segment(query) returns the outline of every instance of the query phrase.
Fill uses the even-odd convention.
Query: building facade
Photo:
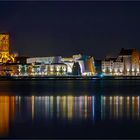
[[[124,65],[124,75],[134,75],[134,76],[139,74],[140,66],[139,52],[135,49],[124,49],[122,48],[120,52],[119,57],[123,59]]]
[[[58,63],[46,64],[41,64],[37,63],[39,64],[35,63],[37,64],[32,64],[30,67],[30,71],[29,75],[34,76],[63,76],[67,75],[67,65],[62,63]]]
[[[13,63],[8,63],[0,65],[0,76],[28,76],[29,72],[29,65],[25,64]]]
[[[91,56],[83,55],[79,54],[77,55],[73,55],[74,62],[78,62],[80,66],[81,71],[81,75],[86,76],[91,76],[95,75],[95,69],[94,62],[94,58]]]
[[[62,57],[60,56],[55,56],[51,57],[39,57],[31,58],[27,58],[27,64],[30,64],[31,65],[29,69],[30,69],[30,71],[29,75],[36,76],[42,76],[40,75],[44,76],[42,75],[46,76],[50,76],[52,75],[54,76],[58,76],[63,75],[61,76],[67,75],[67,65],[61,62],[63,61],[61,61]]]
[[[61,62],[62,57],[60,56],[53,56],[51,57],[37,57],[31,58],[27,58],[27,64],[31,64],[35,63],[46,64],[58,63],[62,63]]]
[[[67,65],[68,75],[73,75],[73,70],[76,71],[75,69],[77,68],[77,72],[78,70],[79,71],[79,67],[77,66],[74,65],[78,65],[79,63],[80,68],[80,72],[77,73],[79,74],[77,75],[81,74],[79,75],[87,76],[91,76],[95,74],[94,60],[93,57],[85,55],[77,54],[69,58],[62,58],[61,61],[62,62]],[[73,67],[74,67],[76,67],[74,68]]]
[[[105,75],[112,75],[112,73],[114,69],[114,60],[115,62],[116,58],[110,58],[106,57],[101,63],[102,67],[102,73]]]
[[[140,67],[140,61],[139,52],[135,49],[124,49],[122,48],[119,54],[116,58],[106,58],[102,61],[101,66],[102,64],[102,73],[106,75],[125,75],[134,76],[139,75]]]
[[[72,70],[74,63],[74,62],[73,58],[67,57],[68,58],[63,58],[61,59],[61,63],[63,63],[67,65],[67,74],[70,75],[72,74]]]
[[[10,54],[9,45],[9,34],[4,33],[0,33],[0,63],[14,63],[14,54]]]

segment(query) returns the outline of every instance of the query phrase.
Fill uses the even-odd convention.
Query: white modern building
[[[72,70],[74,62],[73,58],[63,58],[62,57],[61,62],[67,65],[67,72],[68,74],[72,74]]]
[[[30,75],[49,75],[47,76],[52,75],[66,75],[67,73],[67,65],[61,62],[62,57],[60,56],[53,56],[51,57],[41,57],[27,58],[27,64],[31,64],[32,66],[30,67],[31,71],[30,69]]]
[[[51,57],[39,57],[27,58],[27,64],[39,63],[44,64],[58,63],[62,63],[61,62],[62,57],[60,56],[53,56]]]
[[[30,75],[37,76],[37,75],[48,76],[52,76],[50,75],[55,76],[62,76],[67,75],[67,65],[62,63],[53,63],[51,64],[33,64],[31,68],[31,72]]]

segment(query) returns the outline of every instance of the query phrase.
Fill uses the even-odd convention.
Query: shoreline
[[[98,76],[84,76],[86,77],[82,76],[17,76],[19,77],[15,76],[0,76],[0,81],[5,80],[140,80],[140,76],[102,76],[104,77]]]

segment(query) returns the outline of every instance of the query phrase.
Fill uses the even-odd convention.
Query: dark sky
[[[73,54],[84,53],[82,54],[92,55],[96,58],[102,58],[109,54],[114,54],[119,53],[121,48],[135,48],[140,50],[140,2],[97,2],[93,1],[87,2],[63,2],[44,2],[37,2],[0,2],[0,32],[9,32],[10,36],[11,47],[13,51],[18,51],[21,55],[34,56],[62,55],[69,56]]]

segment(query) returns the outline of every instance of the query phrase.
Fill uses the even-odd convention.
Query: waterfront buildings
[[[82,55],[82,56],[78,61],[81,67],[81,71],[83,76],[91,76],[95,74],[94,60],[92,56]]]
[[[120,52],[119,57],[123,59],[124,65],[124,74],[127,75],[138,75],[139,73],[140,65],[139,52],[135,49],[124,49],[122,48]]]
[[[114,58],[110,57],[106,57],[102,62],[102,73],[105,75],[123,75],[124,65],[122,59]]]
[[[14,63],[10,63],[8,64],[4,64],[0,65],[0,76],[63,76],[67,74],[67,69],[66,65],[61,63],[45,64],[41,65],[40,63],[32,64],[34,65],[30,64]]]
[[[62,63],[66,64],[67,68],[67,74],[70,75],[72,74],[72,70],[74,63],[74,61],[72,57],[64,57],[61,59],[61,63]]]
[[[67,65],[61,62],[62,57],[60,56],[53,56],[51,57],[41,57],[27,58],[27,64],[30,64],[30,71],[29,75],[38,76],[40,75],[49,76],[53,75],[58,76],[58,75],[61,76],[67,75]]]
[[[115,58],[107,58],[109,57],[105,58],[102,62],[102,73],[104,73],[104,75],[111,74],[112,73],[113,65],[114,62],[113,62]]]
[[[91,56],[80,54],[75,54],[70,57],[55,56],[43,57],[28,57],[18,56],[16,53],[11,55],[9,47],[10,46],[9,41],[9,34],[5,33],[1,33],[0,36],[0,75],[3,76],[7,75],[16,76],[62,76],[71,75],[92,76],[100,74],[113,76],[111,75],[122,75],[135,76],[140,75],[140,54],[138,50],[134,49],[125,49],[123,47],[117,57],[107,57],[104,59],[99,61],[95,60],[94,60],[93,56]]]
[[[29,65],[28,64],[14,63],[3,63],[5,64],[1,64],[0,67],[0,76],[28,76],[29,70]]]
[[[62,58],[62,62],[66,64],[67,65],[68,73],[69,75],[73,75],[73,73],[78,73],[77,74],[77,75],[88,76],[94,75],[95,73],[94,60],[92,56],[83,55],[79,54],[75,54],[77,55],[74,55],[70,58]],[[75,71],[75,67],[76,68],[78,69],[76,71],[78,72],[74,72],[73,71],[73,70]]]
[[[61,63],[61,61],[62,57],[60,56],[54,56],[50,57],[39,57],[27,58],[27,64],[32,64],[36,63],[45,64],[60,63]]]
[[[139,52],[135,49],[126,49],[122,48],[119,54],[116,58],[110,58],[106,57],[102,62],[102,73],[104,73],[104,75],[131,75],[136,76],[134,75],[139,75],[140,67],[140,61]]]
[[[72,57],[66,58],[61,57],[63,56],[35,57],[31,58],[18,56],[15,54],[10,54],[9,45],[9,34],[3,33],[5,34],[0,34],[0,64],[1,62],[0,69],[0,75],[7,75],[16,76],[21,75],[19,76],[42,75],[74,75],[91,76],[97,74],[95,67],[94,60],[92,56],[83,55],[79,54],[73,55]],[[104,66],[105,67],[106,66],[108,62],[106,60]],[[111,69],[112,66],[111,66],[106,69],[112,70]],[[114,62],[114,66],[115,68],[115,64]],[[116,63],[116,67],[118,66]]]
[[[33,65],[32,66],[32,73],[31,75],[64,75],[94,75],[95,72],[94,67],[93,61],[93,57],[89,56],[85,56],[80,54],[76,55],[72,55],[74,56],[68,58],[64,58],[60,56],[44,57],[27,58],[27,64]],[[79,64],[79,68],[78,66]]]
[[[36,76],[40,76],[38,75],[42,76],[40,75],[45,76],[63,76],[67,74],[67,68],[66,64],[62,63],[59,63],[45,64],[36,63],[30,66],[31,70],[29,74],[29,75]]]

